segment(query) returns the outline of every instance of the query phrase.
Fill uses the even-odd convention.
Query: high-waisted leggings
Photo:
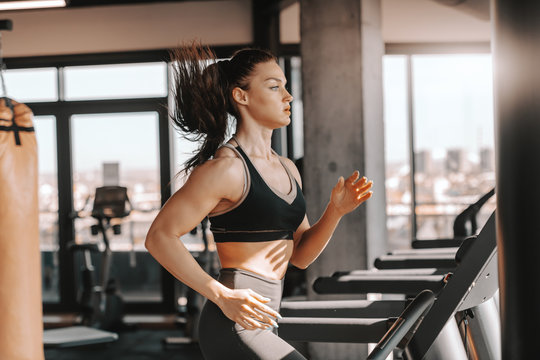
[[[277,329],[267,330],[261,329],[247,330],[226,317],[218,306],[208,300],[202,310],[199,322],[199,344],[205,360],[226,360],[230,359],[239,360],[248,359],[259,360],[306,360],[304,356],[297,351],[289,344],[278,336]],[[261,295],[271,299],[266,305],[279,312],[283,284],[282,280],[268,279],[260,275],[242,269],[226,268],[220,270],[218,281],[232,289],[251,289]]]

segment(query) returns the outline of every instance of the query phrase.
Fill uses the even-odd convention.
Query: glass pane
[[[67,67],[64,69],[65,79],[65,94],[66,100],[85,100],[152,97],[163,97],[167,95],[167,63],[129,64]]]
[[[44,68],[42,69],[17,69],[5,71],[5,78],[8,96],[19,102],[37,102],[58,101],[57,72],[57,68]]]
[[[38,190],[40,246],[42,259],[42,282],[43,302],[59,302],[59,294],[58,251],[59,247],[58,236],[58,197],[57,174],[56,131],[55,116],[36,116],[34,120],[34,124],[38,147],[39,186]]]
[[[114,236],[112,229],[107,233],[113,252],[111,274],[126,301],[161,301],[160,278],[160,267],[147,252],[144,246],[146,234],[161,205],[158,134],[158,114],[154,112],[139,113],[76,115],[71,117],[73,146],[73,193],[75,209],[91,211],[96,188],[105,185],[118,185],[125,186],[133,209],[128,217],[121,219],[122,233]],[[102,245],[102,238],[91,234],[90,227],[97,223],[96,219],[86,216],[75,221],[76,237],[77,242],[95,242]],[[95,268],[100,272],[98,263]]]
[[[408,115],[407,56],[387,56],[383,57],[383,83],[385,139],[386,186],[388,244],[390,249],[406,248],[411,246],[411,198],[409,142]]]
[[[465,208],[491,189],[495,185],[494,164],[493,107],[492,98],[492,63],[490,54],[473,54],[471,55],[418,55],[412,57],[413,65],[415,144],[415,156],[418,164],[415,176],[417,191],[417,238],[422,239],[449,237],[453,236],[452,228],[455,217]],[[485,215],[494,209],[493,201],[482,210]]]
[[[293,152],[293,156],[295,160],[303,157],[304,153],[303,118],[302,86],[301,71],[301,57],[291,57],[291,79],[287,79],[291,84],[291,94],[294,99],[291,104],[292,110],[292,115],[293,141],[294,147]]]

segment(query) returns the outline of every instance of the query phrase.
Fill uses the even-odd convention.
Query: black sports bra
[[[272,189],[264,180],[241,147],[234,147],[228,143],[223,145],[233,150],[243,162],[245,173],[245,181],[244,192],[241,198],[233,207],[220,212],[209,215],[211,225],[210,229],[213,233],[215,242],[255,242],[287,239],[292,240],[293,234],[304,219],[306,208],[305,200],[298,184],[285,164],[279,159],[290,178],[291,190],[289,194],[281,194],[276,190]]]

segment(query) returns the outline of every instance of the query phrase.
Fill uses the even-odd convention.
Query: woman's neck
[[[272,155],[271,142],[272,134],[272,130],[266,129],[259,129],[259,131],[245,130],[240,128],[235,135],[236,140],[239,144],[247,154],[251,157],[258,157],[262,158],[271,159]]]

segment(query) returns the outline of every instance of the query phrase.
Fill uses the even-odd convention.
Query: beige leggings
[[[289,344],[278,336],[277,329],[269,330],[246,330],[225,316],[220,309],[213,302],[207,301],[202,311],[199,322],[199,344],[205,359],[210,360],[236,359],[287,360],[305,360],[305,358]],[[218,281],[230,288],[250,289],[265,297],[272,299],[267,305],[279,312],[283,284],[282,280],[268,279],[260,275],[241,269],[226,268],[221,270]]]

